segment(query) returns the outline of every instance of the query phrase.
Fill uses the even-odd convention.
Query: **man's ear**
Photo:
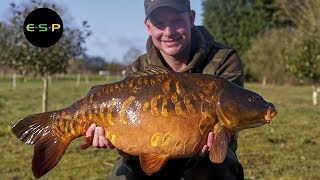
[[[144,22],[146,28],[149,34],[150,36],[151,34],[151,24],[149,19],[146,19]]]
[[[194,10],[190,10],[188,14],[189,14],[190,24],[193,25],[194,25],[196,12]]]

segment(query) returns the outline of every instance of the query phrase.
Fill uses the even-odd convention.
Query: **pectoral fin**
[[[150,175],[158,171],[164,166],[167,161],[169,157],[169,155],[153,154],[146,154],[142,152],[139,156],[140,163],[142,170],[143,170],[149,175]]]
[[[222,163],[224,160],[226,156],[228,144],[225,128],[220,124],[218,124],[214,126],[213,132],[215,136],[214,141],[211,148],[209,156],[211,161],[215,163]]]

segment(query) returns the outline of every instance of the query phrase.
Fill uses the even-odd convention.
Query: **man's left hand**
[[[205,156],[205,154],[209,152],[211,150],[213,142],[214,142],[214,134],[213,132],[209,132],[207,139],[207,143],[204,145],[199,153],[200,156]],[[230,131],[226,129],[226,134],[228,142],[228,143],[232,140],[236,140],[238,136],[238,134]]]

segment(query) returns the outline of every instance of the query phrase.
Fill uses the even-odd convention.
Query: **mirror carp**
[[[105,129],[105,135],[117,149],[125,153],[139,158],[142,169],[149,175],[159,171],[169,159],[189,157],[198,153],[205,144],[209,132],[214,132],[214,141],[209,154],[210,160],[215,163],[222,163],[226,156],[228,141],[228,132],[236,133],[244,129],[257,127],[271,122],[277,112],[274,105],[266,101],[256,93],[238,86],[221,77],[205,74],[176,73],[157,67],[150,67],[145,70],[134,74],[118,82],[92,87],[86,96],[65,109],[31,115],[20,120],[12,128],[12,132],[24,143],[34,145],[34,153],[32,163],[33,174],[37,178],[41,177],[57,165],[71,141],[76,138],[84,136],[90,125],[95,123]],[[86,139],[86,143],[82,145],[82,150],[92,145],[92,139]]]

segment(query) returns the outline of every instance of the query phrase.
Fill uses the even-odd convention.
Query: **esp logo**
[[[35,24],[27,24],[26,26],[26,30],[30,32],[34,32],[35,30],[35,29],[39,31],[40,32],[47,32],[48,30],[48,25],[50,30],[51,29],[53,33],[56,29],[57,30],[61,28],[61,25],[59,24],[52,24],[50,28],[50,25],[46,24],[38,24],[38,27],[35,27]]]
[[[61,37],[63,33],[63,25],[62,21],[60,17],[56,12],[51,9],[47,8],[38,8],[29,13],[24,22],[24,34],[27,40],[32,44],[38,47],[49,47],[53,45],[58,42]]]

